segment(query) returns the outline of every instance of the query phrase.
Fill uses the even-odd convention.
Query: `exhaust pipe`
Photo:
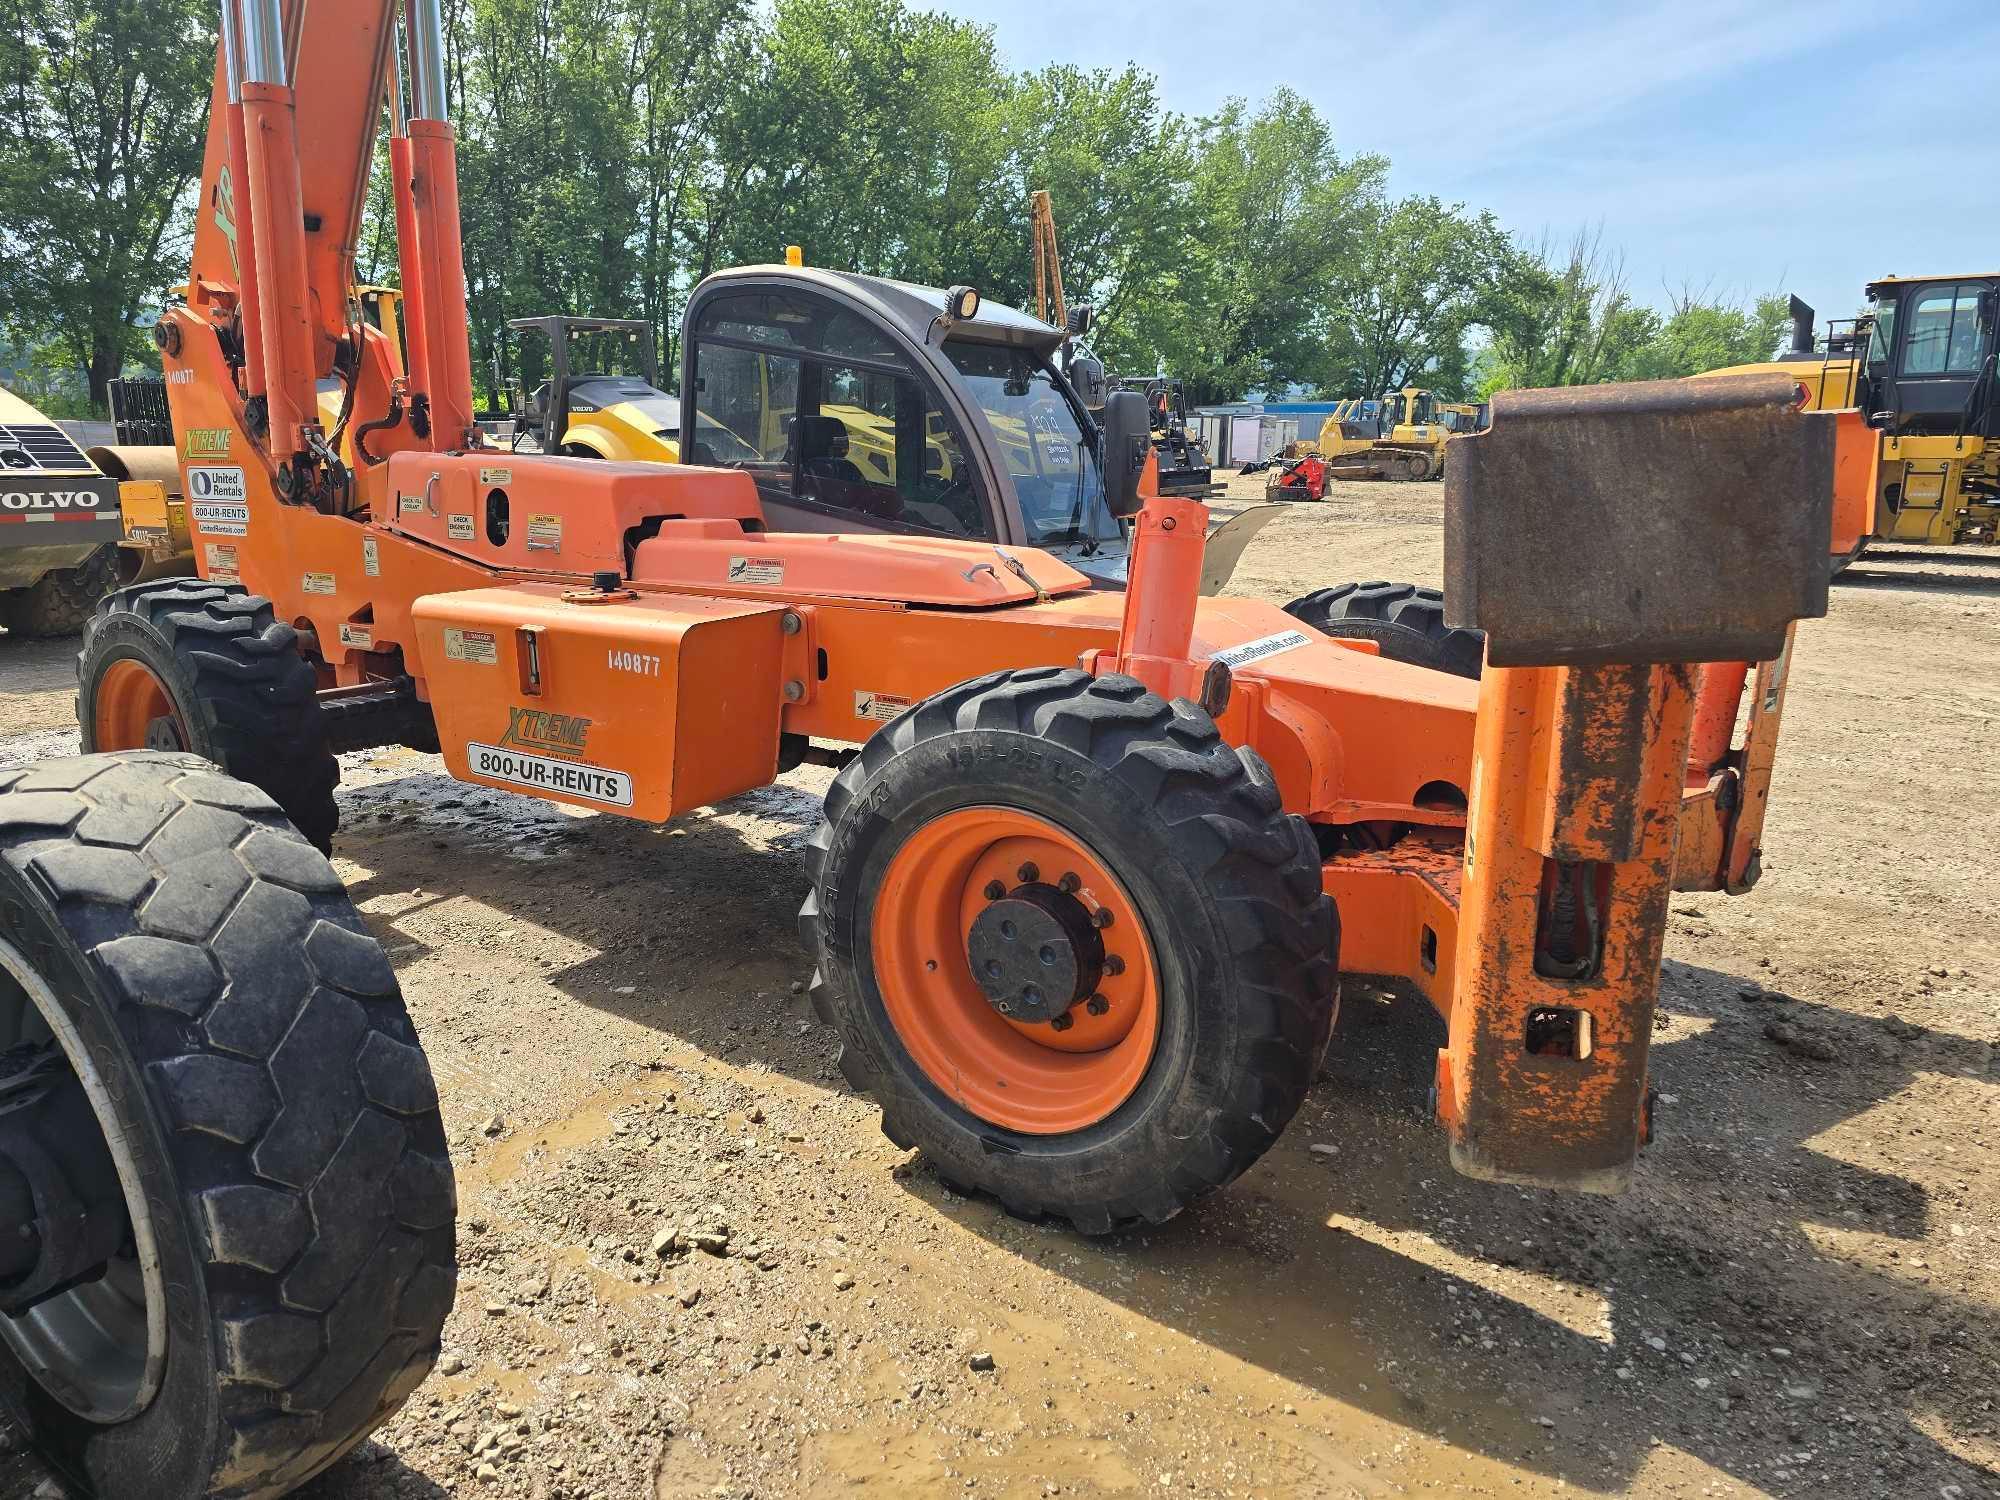
[[[1794,294],[1789,296],[1789,311],[1792,322],[1791,353],[1810,355],[1815,352],[1814,328],[1815,324],[1815,310]]]

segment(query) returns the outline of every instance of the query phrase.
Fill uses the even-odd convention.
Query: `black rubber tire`
[[[1476,680],[1482,675],[1484,632],[1445,626],[1443,593],[1436,589],[1379,580],[1346,584],[1313,592],[1287,603],[1285,611],[1331,637],[1375,641],[1385,658]]]
[[[0,1398],[48,1460],[90,1494],[167,1500],[281,1495],[329,1465],[392,1414],[432,1368],[455,1292],[455,1188],[433,1080],[392,971],[326,860],[299,836],[268,797],[191,755],[141,751],[64,760],[0,773],[0,928],[54,993],[112,1094],[139,1170],[167,1287],[167,1359],[161,1389],[137,1416],[110,1426],[84,1422],[53,1400],[0,1343]]]
[[[107,542],[74,568],[52,570],[32,585],[13,592],[6,601],[5,623],[11,632],[32,638],[44,639],[72,635],[83,629],[97,603],[117,581],[117,544]]]
[[[962,1190],[984,1190],[1020,1217],[1060,1216],[1091,1235],[1164,1220],[1250,1167],[1290,1121],[1321,1064],[1337,1008],[1338,915],[1321,887],[1320,856],[1305,820],[1285,813],[1269,770],[1255,753],[1229,746],[1199,707],[1158,697],[1130,678],[1047,668],[990,675],[934,695],[877,732],[834,781],[806,857],[812,888],[800,917],[802,939],[818,961],[810,996],[821,1019],[840,1033],[842,1074],[881,1105],[883,1132],[900,1147],[921,1147],[944,1181]],[[1131,1097],[1098,1125],[1056,1137],[1015,1133],[976,1118],[936,1088],[909,1055],[888,1018],[873,977],[870,920],[875,894],[894,851],[922,824],[960,807],[996,804],[1048,817],[1088,843],[1117,874],[1147,920],[1163,990],[1160,1034],[1151,1066]]]
[[[271,603],[236,586],[212,583],[196,578],[171,578],[123,588],[107,596],[87,624],[79,657],[77,714],[84,751],[126,748],[96,744],[94,700],[105,670],[118,659],[135,658],[147,665],[166,687],[192,742],[186,748],[266,792],[313,845],[328,853],[339,821],[334,792],[339,780],[339,765],[329,745],[313,667],[299,654],[297,630],[277,618]]]

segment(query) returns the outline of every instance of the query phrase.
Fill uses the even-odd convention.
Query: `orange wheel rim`
[[[1139,909],[1102,860],[1080,838],[1046,819],[1011,809],[977,806],[942,815],[914,832],[892,858],[878,896],[871,927],[875,979],[887,1016],[908,1053],[934,1085],[979,1119],[1022,1134],[1053,1135],[1080,1130],[1108,1118],[1134,1093],[1149,1068],[1159,1033],[1161,1008],[1155,956]],[[1012,986],[996,1001],[974,973],[975,951],[990,966],[1000,916],[1036,902],[1023,925],[1022,965],[1038,954],[1058,981],[1033,1001],[1048,1010],[1069,1003],[1058,1019],[1028,1019],[1000,1011],[1001,1002],[1031,1010]],[[1077,943],[1038,943],[1034,925],[1045,910]],[[1092,966],[1089,937],[1076,926],[1080,918],[1101,945],[1101,961]],[[1062,982],[1073,972],[1089,992],[1070,996]],[[1009,969],[1005,981],[989,970],[988,985],[1009,984],[1026,971]]]
[[[166,749],[187,749],[188,739],[181,718],[160,678],[143,662],[127,658],[112,663],[100,677],[93,707],[93,737],[96,750],[103,751],[145,748]]]

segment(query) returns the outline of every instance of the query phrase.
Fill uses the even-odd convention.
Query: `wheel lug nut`
[[[1051,1022],[1052,1028],[1059,1032],[1069,1030],[1074,1024],[1074,1018],[1066,1012],[1053,1018]]]
[[[1109,1009],[1109,1003],[1106,997],[1100,994],[1094,994],[1087,1000],[1086,1007],[1089,1013],[1094,1016],[1101,1016],[1107,1013]]]
[[[1107,975],[1114,976],[1121,975],[1125,970],[1125,962],[1121,956],[1114,954],[1107,954],[1104,959],[1104,971]]]
[[[1018,874],[1020,880],[1024,883],[1033,883],[1039,880],[1039,868],[1034,862],[1026,862],[1019,867]]]
[[[1091,917],[1092,925],[1100,930],[1108,928],[1113,925],[1114,917],[1110,909],[1106,908],[1099,908]]]
[[[1058,888],[1066,894],[1074,894],[1080,887],[1080,879],[1075,872],[1067,872],[1059,879]]]
[[[998,901],[1006,895],[1006,888],[1000,880],[995,879],[988,882],[984,889],[984,896],[989,901]]]

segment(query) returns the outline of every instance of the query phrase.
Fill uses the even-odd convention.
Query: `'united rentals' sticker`
[[[547,514],[531,514],[527,519],[526,540],[528,548],[561,551],[563,522],[561,515]]]
[[[206,577],[212,582],[235,583],[241,582],[238,549],[234,543],[205,543]]]
[[[327,572],[308,572],[303,575],[302,590],[310,594],[331,595],[337,592],[337,585],[335,575]]]
[[[497,638],[494,632],[447,627],[444,632],[445,654],[450,659],[482,665],[495,665],[498,661]]]
[[[1232,668],[1261,660],[1308,644],[1310,639],[1305,633],[1294,630],[1282,632],[1248,642],[1213,653],[1213,660],[1219,661]]]
[[[187,471],[189,496],[195,502],[239,502],[247,500],[243,468],[236,466],[190,466]]]
[[[343,647],[366,651],[373,651],[372,625],[344,622],[339,625],[339,641]]]
[[[912,705],[913,700],[906,696],[868,692],[863,690],[856,690],[854,694],[854,713],[856,718],[886,722],[899,716]]]
[[[504,486],[512,484],[512,472],[510,468],[494,467],[482,467],[479,472],[479,484],[484,485]]]
[[[741,556],[729,558],[727,577],[728,582],[758,585],[774,585],[783,583],[785,568],[783,560]]]
[[[362,554],[364,574],[370,577],[376,577],[380,575],[379,543],[375,537],[364,537],[362,543]]]
[[[474,539],[475,534],[473,517],[469,514],[452,513],[447,515],[447,532],[449,540],[470,541]]]

